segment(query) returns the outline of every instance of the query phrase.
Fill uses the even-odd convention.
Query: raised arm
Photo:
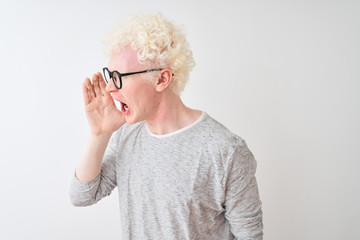
[[[122,113],[117,108],[109,92],[106,91],[106,85],[100,73],[95,73],[92,78],[92,82],[88,77],[85,80],[82,87],[86,114],[90,129],[90,137],[86,148],[83,155],[76,168],[75,175],[71,185],[70,194],[71,199],[74,205],[81,206],[90,205],[102,198],[104,195],[108,195],[115,186],[115,153],[114,146],[108,146],[109,141],[113,133],[123,125],[125,121]]]
[[[115,131],[123,125],[125,121],[121,111],[118,110],[109,92],[105,91],[106,83],[99,72],[94,74],[91,82],[89,78],[86,78],[82,86],[85,110],[91,133],[88,143],[83,156],[76,169],[76,175],[79,180],[85,182],[89,182],[99,175],[103,156],[109,140],[113,132]]]

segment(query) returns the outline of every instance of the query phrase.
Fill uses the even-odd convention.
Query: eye
[[[120,86],[120,81],[119,74],[118,74],[114,72],[113,75],[114,82],[115,82],[117,86]]]

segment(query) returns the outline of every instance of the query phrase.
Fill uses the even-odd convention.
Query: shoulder
[[[240,177],[244,175],[248,174],[249,176],[255,173],[256,169],[256,161],[252,153],[249,149],[244,139],[232,132],[226,127],[222,124],[207,114],[199,126],[199,135],[202,136],[202,145],[207,151],[220,157],[222,166],[224,173],[224,179],[227,179],[230,175]]]
[[[241,175],[247,175],[251,176],[255,174],[257,164],[253,154],[250,149],[249,149],[245,140],[231,131],[223,125],[211,117],[207,116],[205,124],[209,126],[209,132],[210,134],[206,137],[212,142],[212,146],[218,147],[222,157],[225,172],[236,172]]]
[[[113,133],[112,138],[114,141],[118,142],[123,139],[125,139],[132,135],[134,133],[141,131],[144,125],[144,122],[140,122],[132,124],[126,123],[125,123],[117,130]]]
[[[247,147],[245,141],[238,135],[232,132],[226,127],[222,124],[210,116],[209,114],[205,113],[204,119],[203,120],[199,126],[199,134],[202,135],[206,142],[218,145],[221,149],[228,149],[228,151],[230,151],[235,148],[243,147]]]
[[[227,171],[235,165],[237,169],[242,168],[250,168],[254,170],[256,169],[256,161],[252,153],[248,147],[244,139],[236,134],[232,132],[226,127],[222,124],[207,114],[199,126],[199,130],[200,140],[203,148],[204,148],[209,152],[220,157],[224,169],[229,169],[225,171]]]

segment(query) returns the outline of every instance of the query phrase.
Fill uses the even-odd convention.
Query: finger
[[[99,77],[97,73],[95,74],[94,74],[92,78],[93,86],[96,96],[101,96],[101,91],[99,85]]]
[[[91,83],[89,78],[86,78],[83,83],[83,85],[86,89],[83,89],[84,92],[86,90],[86,93],[90,102],[92,100],[92,98],[89,92],[89,89],[91,89]]]
[[[90,103],[90,98],[88,92],[88,90],[85,84],[85,82],[83,82],[82,85],[83,98],[84,102],[86,105]]]
[[[88,90],[88,95],[89,93],[90,102],[94,97],[95,99],[95,94],[93,88],[92,83],[91,83],[89,78],[86,78],[85,80],[85,84]]]
[[[102,82],[104,82],[102,75],[100,72],[97,72],[98,80],[99,90],[101,95],[104,96],[104,92],[102,88],[103,88],[102,86]]]
[[[106,90],[106,83],[102,75],[100,73],[99,76],[99,85],[101,89],[101,91],[104,96],[106,95],[110,95]]]

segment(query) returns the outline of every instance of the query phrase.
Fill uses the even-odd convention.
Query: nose
[[[113,79],[110,79],[107,84],[105,90],[110,93],[115,92],[116,92],[120,89],[117,89],[112,80]]]

